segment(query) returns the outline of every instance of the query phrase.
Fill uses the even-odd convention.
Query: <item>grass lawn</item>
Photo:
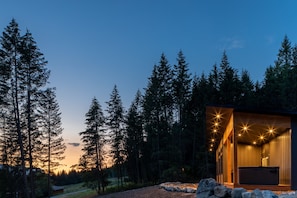
[[[83,187],[83,183],[79,183],[79,184],[68,185],[64,186],[64,193],[54,196],[54,198],[91,198],[97,195],[97,193],[95,191],[85,187]]]
[[[84,183],[78,183],[80,184],[76,184],[68,185],[64,186],[64,192],[61,194],[52,197],[55,198],[92,198],[97,196],[97,195],[96,191],[83,186]],[[111,193],[119,191],[118,187],[117,189],[117,178],[109,178],[110,184],[106,187],[105,192],[107,193]],[[133,189],[138,187],[142,187],[143,186],[138,186],[134,184],[128,182],[127,184],[125,181],[123,189],[120,190],[125,190]]]

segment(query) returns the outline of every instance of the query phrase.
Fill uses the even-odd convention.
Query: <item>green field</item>
[[[83,183],[79,183],[79,184],[68,185],[64,186],[64,193],[54,196],[52,197],[55,198],[91,198],[97,195],[96,191],[89,189],[83,186]]]
[[[96,197],[97,194],[96,191],[83,186],[84,183],[80,183],[78,184],[68,185],[64,186],[64,191],[63,193],[52,197],[53,198],[92,198]],[[106,187],[105,192],[108,193],[115,193],[113,192],[128,190],[137,188],[145,186],[146,185],[137,185],[130,182],[124,182],[124,183],[123,187],[119,190],[117,186],[117,178],[109,178],[109,185]]]

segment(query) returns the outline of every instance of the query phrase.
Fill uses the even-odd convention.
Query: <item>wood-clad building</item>
[[[216,158],[216,180],[224,185],[232,187],[243,187],[247,189],[253,189],[255,188],[277,190],[297,190],[297,112],[267,111],[256,109],[250,109],[235,107],[207,106],[206,111],[206,125],[207,135],[209,142],[209,152],[215,152]]]

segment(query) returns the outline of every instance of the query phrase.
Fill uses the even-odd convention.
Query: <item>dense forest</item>
[[[142,91],[136,90],[135,97],[127,111],[123,108],[119,88],[115,85],[106,104],[107,108],[104,110],[96,98],[91,99],[90,107],[85,116],[85,130],[79,133],[83,145],[82,149],[83,153],[75,170],[67,174],[63,172],[53,176],[53,171],[64,157],[65,145],[62,135],[61,113],[56,99],[55,88],[49,87],[48,82],[50,71],[46,68],[47,62],[37,46],[32,34],[28,31],[22,36],[16,21],[12,20],[3,32],[0,41],[0,165],[0,197],[21,193],[23,197],[41,197],[50,196],[52,183],[63,185],[67,183],[84,181],[86,185],[94,189],[99,193],[103,192],[108,184],[108,176],[117,177],[118,188],[122,187],[125,180],[136,184],[157,183],[164,181],[196,181],[205,177],[213,177],[215,173],[214,153],[207,150],[208,140],[205,133],[205,106],[209,104],[230,105],[256,108],[277,109],[292,111],[297,111],[297,45],[293,46],[286,35],[283,40],[274,63],[267,67],[264,78],[262,82],[253,82],[247,70],[239,72],[231,66],[226,51],[222,55],[221,62],[213,67],[210,73],[193,76],[189,70],[189,64],[181,50],[177,55],[176,62],[171,65],[168,61],[165,54],[161,54],[158,64],[154,65],[146,87]],[[106,169],[106,159],[113,159],[113,168]]]

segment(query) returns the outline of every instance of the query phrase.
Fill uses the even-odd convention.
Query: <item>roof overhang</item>
[[[232,115],[233,115],[233,128],[234,132],[237,137],[238,143],[245,144],[260,146],[270,141],[274,138],[291,129],[291,116],[296,114],[296,112],[273,111],[254,109],[244,108],[229,106],[206,106],[206,124],[207,136],[209,143],[209,151],[214,151],[217,147],[220,141],[221,140]]]

